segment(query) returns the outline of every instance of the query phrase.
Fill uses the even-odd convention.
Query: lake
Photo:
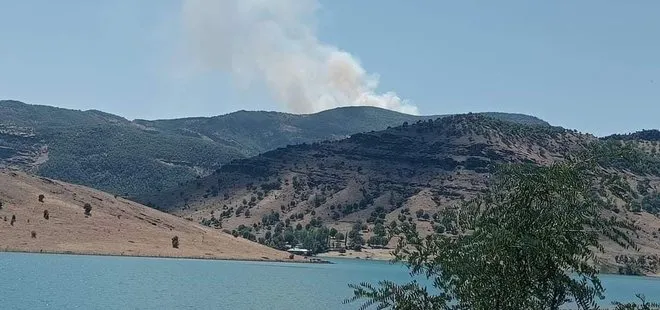
[[[358,304],[342,305],[341,301],[353,293],[346,284],[364,281],[376,282],[383,279],[404,282],[409,279],[406,269],[400,265],[393,265],[385,262],[343,259],[331,260],[337,264],[305,264],[172,259],[125,257],[0,253],[0,308],[5,309],[355,309]],[[610,300],[633,301],[635,293],[642,293],[649,297],[660,296],[660,279],[651,278],[603,275],[602,279],[607,290],[606,295]],[[609,301],[604,301],[604,305],[610,305]]]

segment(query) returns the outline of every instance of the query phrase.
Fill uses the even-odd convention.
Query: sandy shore
[[[239,258],[225,257],[203,256],[173,256],[151,255],[129,255],[112,253],[94,252],[82,252],[60,251],[33,251],[17,249],[0,249],[0,253],[20,253],[33,254],[56,255],[69,255],[92,256],[128,257],[147,258],[181,259],[202,260],[240,261],[251,262],[271,262],[294,263],[311,263],[332,264],[332,262],[320,259],[298,257],[295,259],[284,258],[280,259],[258,258]]]
[[[318,254],[317,257],[336,258],[343,258],[364,259],[371,260],[388,261],[393,259],[395,257],[390,253],[394,250],[390,249],[364,249],[359,252],[351,250],[347,250],[346,253],[340,253],[337,251],[332,251],[324,253]]]

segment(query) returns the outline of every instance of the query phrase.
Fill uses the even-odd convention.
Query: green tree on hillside
[[[385,246],[390,241],[387,237],[387,232],[385,226],[379,223],[375,225],[374,226],[373,231],[374,235],[369,238],[368,243],[371,246]]]
[[[362,222],[358,220],[352,227],[351,231],[349,231],[348,236],[348,248],[353,249],[351,250],[359,251],[361,250],[363,245],[364,245],[364,240],[362,236]]]
[[[604,215],[604,201],[593,193],[593,187],[606,175],[599,165],[587,164],[600,161],[597,153],[595,157],[544,167],[521,165],[504,167],[488,193],[445,214],[451,219],[444,222],[460,234],[434,234],[422,238],[411,223],[401,225],[394,231],[402,237],[395,251],[396,260],[404,262],[410,269],[412,274],[425,276],[432,281],[434,287],[428,289],[415,282],[402,285],[383,280],[377,287],[368,283],[350,285],[354,290],[354,296],[345,302],[365,300],[362,310],[374,305],[381,309],[469,309],[473,310],[500,309],[557,309],[568,302],[573,302],[578,309],[597,309],[597,299],[602,298],[604,290],[600,282],[597,269],[591,264],[596,252],[603,249],[599,241],[600,236],[606,236],[622,245],[634,245],[625,232],[636,229],[628,223]],[[619,305],[620,309],[635,309]]]

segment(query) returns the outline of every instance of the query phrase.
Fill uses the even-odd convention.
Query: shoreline
[[[89,256],[110,257],[142,258],[169,259],[199,260],[222,261],[254,262],[290,263],[301,264],[334,264],[333,262],[321,259],[315,260],[306,259],[300,260],[276,259],[254,258],[208,257],[210,256],[175,256],[153,255],[130,255],[106,253],[85,252],[65,251],[35,251],[15,249],[0,249],[0,253],[38,254],[53,255]]]
[[[392,249],[364,249],[359,252],[348,250],[344,253],[340,253],[337,251],[331,251],[317,254],[317,257],[332,259],[359,260],[367,261],[390,262],[395,258],[391,253]],[[650,273],[646,273],[638,275],[628,274],[622,274],[615,271],[616,269],[600,267],[602,268],[598,273],[601,275],[626,276],[656,279],[660,279],[660,274]]]
[[[373,261],[391,261],[395,257],[390,253],[394,250],[390,249],[364,249],[360,251],[347,250],[346,253],[340,253],[337,251],[331,251],[317,254],[317,257],[327,258],[348,259],[370,260]]]
[[[330,252],[320,253],[318,255],[301,260],[275,259],[253,258],[210,257],[198,256],[175,256],[153,255],[132,255],[105,253],[64,251],[35,251],[15,249],[8,249],[0,249],[0,253],[34,254],[55,255],[84,256],[112,257],[135,258],[160,259],[202,260],[213,261],[246,262],[277,263],[308,264],[334,264],[336,263],[322,258],[346,260],[377,261],[380,262],[391,262],[392,258],[386,258],[381,256],[377,257],[369,257],[357,255],[353,256],[341,253],[334,251]],[[602,272],[601,270],[600,275],[609,275],[633,277],[660,279],[660,274],[628,275],[610,272]]]

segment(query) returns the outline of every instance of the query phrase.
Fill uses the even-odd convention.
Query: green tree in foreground
[[[404,285],[382,280],[377,287],[368,283],[348,285],[354,289],[354,296],[344,301],[348,303],[363,299],[362,310],[374,305],[379,309],[469,309],[473,310],[502,309],[558,309],[569,302],[577,309],[597,309],[597,300],[602,299],[604,290],[598,278],[598,272],[592,263],[595,258],[595,251],[603,251],[598,237],[605,236],[625,246],[634,245],[625,232],[635,229],[632,225],[604,215],[605,203],[593,190],[605,172],[597,165],[587,165],[584,159],[545,167],[526,165],[507,166],[502,168],[488,193],[458,208],[444,212],[450,226],[446,231],[458,232],[420,236],[412,223],[403,223],[395,231],[401,238],[394,253],[397,261],[405,262],[413,275],[422,275],[433,281],[433,288],[427,288],[414,281]],[[630,305],[617,305],[617,309],[648,309]],[[586,162],[600,163],[599,159]]]
[[[638,294],[636,297],[641,300],[641,304],[631,303],[625,303],[614,302],[615,307],[616,306],[615,310],[655,310],[660,309],[660,304],[647,302],[644,296]]]

